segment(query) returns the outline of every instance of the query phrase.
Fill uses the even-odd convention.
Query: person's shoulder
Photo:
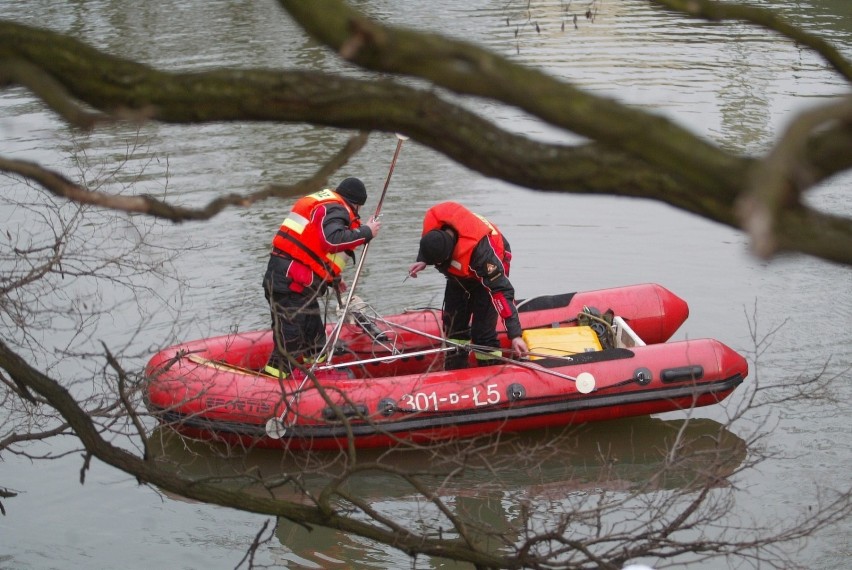
[[[324,225],[329,223],[347,225],[351,224],[352,218],[348,210],[344,205],[337,203],[327,203],[322,217]]]
[[[338,215],[349,218],[349,213],[346,207],[342,203],[336,202],[328,202],[323,205],[327,214]]]

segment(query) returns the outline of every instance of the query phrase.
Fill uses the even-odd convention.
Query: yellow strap
[[[304,365],[309,365],[315,363],[320,364],[326,361],[328,355],[324,353],[317,357],[305,356],[302,360]]]
[[[272,366],[267,364],[262,371],[266,374],[278,378],[285,379],[289,376],[288,373],[282,371]]]
[[[197,354],[189,354],[186,358],[190,361],[196,364],[212,367],[221,370],[233,371],[242,373],[244,374],[257,375],[257,371],[234,365],[229,364],[225,362],[208,359]]]
[[[484,361],[497,359],[502,356],[502,351],[498,350],[487,352],[483,352],[477,351],[474,355],[476,360],[480,361]]]

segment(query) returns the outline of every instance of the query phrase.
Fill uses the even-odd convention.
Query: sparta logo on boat
[[[272,406],[267,402],[257,399],[247,399],[216,397],[207,397],[206,402],[208,409],[222,408],[228,410],[232,410],[245,412],[272,413]]]

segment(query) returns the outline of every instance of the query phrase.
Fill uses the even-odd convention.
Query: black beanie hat
[[[360,206],[360,205],[364,205],[367,199],[367,192],[365,186],[359,178],[349,177],[340,182],[335,191],[339,195],[352,204]]]
[[[454,246],[454,240],[446,231],[440,230],[431,230],[422,236],[420,243],[420,258],[428,265],[433,265],[442,263],[451,257]]]

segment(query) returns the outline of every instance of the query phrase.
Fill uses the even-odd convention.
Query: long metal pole
[[[365,245],[357,266],[352,282],[348,288],[348,295],[341,314],[321,354],[326,353],[327,357],[324,364],[331,364],[335,348],[344,322],[354,295],[355,288],[361,273],[370,243],[369,241]],[[409,138],[397,133],[396,136],[398,140],[389,171],[386,178],[382,193],[380,196],[373,218],[378,219],[389,185],[403,142]],[[316,362],[312,368],[316,367]]]

